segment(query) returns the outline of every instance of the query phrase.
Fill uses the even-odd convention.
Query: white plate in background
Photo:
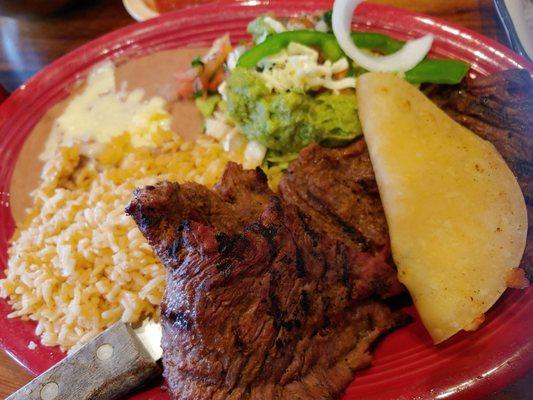
[[[146,4],[145,0],[123,0],[123,4],[125,8],[131,17],[138,21],[144,21],[155,17],[159,15],[159,13],[150,7]]]

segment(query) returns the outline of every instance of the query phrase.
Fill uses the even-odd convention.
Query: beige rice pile
[[[242,152],[229,156],[217,142],[206,137],[193,142],[185,142],[171,132],[159,132],[157,149],[131,148],[127,134],[120,138],[93,159],[81,156],[76,148],[61,148],[57,156],[44,166],[41,185],[33,194],[34,204],[25,223],[17,233],[10,248],[6,279],[0,280],[0,296],[8,299],[14,310],[9,316],[37,321],[36,332],[45,346],[59,345],[63,350],[73,350],[85,343],[107,327],[119,320],[135,323],[147,318],[159,319],[158,307],[165,285],[164,269],[131,218],[124,214],[124,208],[136,187],[154,183],[160,180],[193,181],[209,186],[217,182],[228,160],[242,162]],[[281,175],[280,171],[272,169],[267,172],[275,186]]]

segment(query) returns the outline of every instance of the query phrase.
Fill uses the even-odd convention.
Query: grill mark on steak
[[[142,217],[143,218],[139,221],[140,225],[144,227],[144,229],[148,229],[152,226],[159,224],[161,218],[157,215],[153,215],[152,212],[154,210],[147,209],[143,210]]]
[[[366,146],[363,140],[359,140],[343,148],[329,149],[313,144],[302,150],[298,159],[292,162],[286,174],[280,182],[280,193],[284,200],[296,205],[315,222],[314,228],[320,227],[344,241],[352,241],[359,245],[363,251],[378,251],[389,242],[385,218]]]
[[[300,249],[296,246],[296,265],[297,275],[300,279],[301,278],[305,277],[306,273],[306,269],[305,262],[301,253]]]
[[[313,202],[317,211],[321,212],[329,217],[330,222],[334,225],[338,225],[342,231],[346,234],[358,245],[361,250],[366,252],[370,250],[370,245],[369,241],[356,227],[351,225],[346,221],[344,220],[332,210],[325,204],[321,202],[320,198],[312,193],[307,193],[308,196]]]
[[[181,237],[179,237],[173,241],[171,245],[168,253],[168,257],[173,258],[177,258],[179,255],[179,253],[182,248]]]
[[[302,309],[305,315],[309,314],[311,307],[311,300],[309,297],[309,296],[305,290],[302,290],[301,294],[300,303]]]
[[[229,235],[223,232],[218,232],[215,237],[218,243],[218,251],[223,255],[231,254],[234,250],[236,245],[240,239],[240,235]]]
[[[300,220],[305,231],[310,238],[311,240],[312,247],[316,247],[318,245],[320,238],[320,234],[318,233],[310,226],[308,221],[309,217],[301,212],[302,211],[298,210],[297,214],[300,219]]]
[[[431,86],[426,89],[428,96],[441,108],[455,120],[470,129],[482,138],[491,142],[498,150],[516,176],[524,195],[528,211],[528,233],[526,247],[520,266],[525,270],[530,280],[533,279],[533,168],[533,140],[531,136],[533,131],[533,84],[529,71],[520,69],[513,69],[494,74],[490,76],[468,80],[460,85],[451,87],[439,86]]]
[[[373,281],[387,276],[386,255],[381,252],[364,252],[353,242],[343,243],[323,229],[304,211],[284,201],[270,191],[260,171],[245,171],[230,162],[220,183],[211,191],[193,184],[160,183],[149,189],[137,189],[127,209],[166,267],[167,286],[162,304],[163,360],[170,395],[174,399],[336,399],[352,380],[355,372],[370,362],[369,347],[380,335],[393,328],[403,319],[384,304],[368,298],[386,295],[375,291]],[[142,224],[144,209],[160,218],[158,225]]]
[[[328,149],[313,143],[300,152],[299,158],[291,163],[287,172],[280,182],[279,187],[281,197],[288,203],[295,205],[298,209],[298,215],[303,215],[302,225],[312,241],[316,242],[323,234],[333,237],[353,251],[374,254],[384,261],[380,265],[380,272],[373,281],[383,281],[382,285],[373,285],[380,297],[389,297],[398,294],[404,290],[403,286],[398,282],[396,270],[391,258],[388,231],[385,218],[366,145],[363,140],[359,140],[341,149]],[[353,277],[345,273],[343,279],[347,287]]]
[[[348,288],[350,287],[350,265],[349,267],[347,256],[345,251],[342,245],[338,245],[337,248],[337,261],[342,267],[342,273],[341,280],[344,285]]]

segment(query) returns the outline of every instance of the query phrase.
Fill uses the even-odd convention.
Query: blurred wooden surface
[[[73,49],[105,33],[134,22],[125,11],[120,0],[96,0],[83,2],[79,5],[55,15],[42,17],[24,15],[15,17],[3,15],[2,0],[0,6],[0,83],[9,90],[13,90],[45,65]],[[389,4],[429,14],[460,24],[506,44],[506,38],[495,11],[492,0],[373,0],[372,2]],[[5,354],[0,351],[0,398],[4,398],[29,380],[31,376],[15,363]],[[524,378],[500,392],[489,397],[488,400],[519,400],[533,398],[533,372]]]

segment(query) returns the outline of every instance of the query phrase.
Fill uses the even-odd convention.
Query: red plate
[[[386,337],[377,348],[372,368],[358,374],[346,392],[345,399],[471,399],[480,398],[507,385],[533,367],[533,288],[525,291],[508,291],[488,314],[486,323],[477,332],[460,334],[443,345],[433,346],[421,323],[417,322]],[[3,270],[6,264],[8,241],[14,230],[14,223],[10,212],[8,191],[11,175],[21,146],[32,128],[47,109],[67,95],[68,86],[84,75],[91,66],[103,59],[144,54],[149,52],[195,44],[206,44],[228,31],[234,42],[247,37],[245,24],[257,15],[268,11],[285,16],[331,8],[331,1],[251,1],[207,5],[181,10],[141,24],[135,24],[109,34],[86,45],[61,58],[43,70],[12,94],[0,107],[0,260]],[[430,32],[435,35],[433,54],[469,61],[475,74],[484,75],[508,68],[524,68],[533,71],[532,65],[503,46],[476,33],[434,18],[380,5],[363,4],[359,9],[354,27],[361,30],[379,31],[404,39]],[[41,373],[65,355],[57,349],[39,346],[33,351],[27,348],[30,339],[37,343],[33,323],[7,318],[10,309],[6,301],[0,301],[0,346],[29,371],[36,374]],[[134,396],[135,399],[164,399],[168,396],[157,387]]]

